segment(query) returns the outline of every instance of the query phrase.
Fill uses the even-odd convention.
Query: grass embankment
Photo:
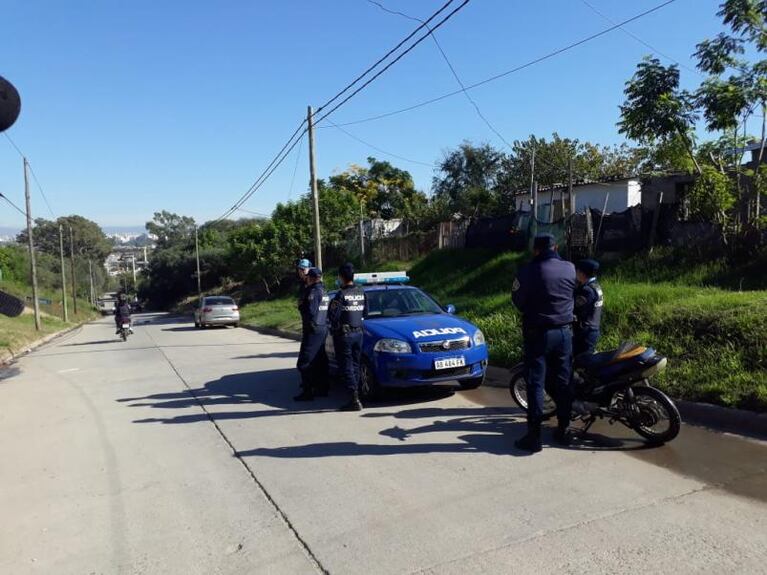
[[[606,267],[601,280],[606,298],[601,349],[608,349],[628,340],[653,346],[669,358],[669,368],[655,382],[675,397],[767,412],[767,291],[731,291],[720,286],[745,285],[764,288],[767,280],[760,268],[727,270],[718,262],[701,265],[679,261],[662,253],[654,258],[632,258]],[[510,365],[520,360],[522,342],[519,316],[511,304],[510,289],[518,265],[525,261],[525,255],[481,250],[444,250],[435,252],[407,267],[414,284],[423,288],[443,303],[456,305],[458,313],[478,325],[488,337],[492,362],[497,365]],[[295,330],[299,324],[293,297],[246,305],[242,314],[245,322],[270,327]]]
[[[23,314],[13,319],[0,314],[0,357],[4,351],[15,353],[40,338],[63,330],[82,322],[96,318],[99,314],[91,308],[87,301],[78,299],[78,315],[73,314],[72,301],[68,299],[69,311],[69,322],[65,323],[62,318],[62,307],[60,301],[60,292],[55,293],[44,289],[39,292],[39,297],[52,300],[52,305],[40,305],[42,330],[38,332],[35,328],[34,316],[31,309],[31,301]],[[23,299],[31,292],[31,288],[14,283],[4,282],[0,284],[0,289]]]

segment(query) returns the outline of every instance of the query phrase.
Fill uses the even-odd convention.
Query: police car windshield
[[[442,312],[438,305],[424,293],[416,289],[395,289],[390,288],[382,290],[372,290],[366,291],[366,301],[367,309],[366,318],[389,317],[423,314],[437,314]]]

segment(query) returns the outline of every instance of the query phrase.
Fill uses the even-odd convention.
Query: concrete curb
[[[282,330],[274,328],[264,327],[240,323],[240,327],[266,335],[276,336],[296,341],[301,341],[301,335],[296,333]]]
[[[46,344],[75,330],[80,328],[88,322],[86,321],[52,334],[50,334],[44,337],[34,341],[16,352],[5,351],[0,354],[0,368],[11,364],[18,359],[18,358],[28,354],[41,346]]]

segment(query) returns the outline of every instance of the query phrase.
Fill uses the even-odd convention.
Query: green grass
[[[78,299],[78,314],[74,316],[71,299],[69,302],[69,323],[65,323],[62,318],[62,307],[60,301],[60,293],[51,290],[41,289],[38,297],[52,300],[52,305],[40,305],[42,330],[40,331],[35,330],[34,317],[29,309],[19,317],[11,318],[0,315],[0,351],[16,352],[43,336],[58,332],[81,322],[96,318],[99,314],[92,309],[87,301]],[[30,294],[32,289],[22,284],[6,282],[1,282],[0,286],[2,290],[22,298]]]
[[[722,262],[697,264],[675,260],[671,255],[662,253],[651,257],[633,258],[606,265],[601,280],[606,297],[601,349],[614,348],[625,340],[652,346],[669,358],[669,367],[655,382],[675,397],[767,412],[767,291],[730,291],[717,286],[763,286],[765,279],[759,268],[728,270]],[[508,367],[521,359],[521,320],[511,304],[510,290],[518,266],[526,260],[524,255],[477,249],[437,251],[409,265],[399,262],[386,268],[408,269],[413,283],[429,292],[443,304],[453,303],[461,315],[479,326],[488,338],[492,363]],[[243,310],[243,322],[297,331],[300,324],[293,297],[248,304]]]

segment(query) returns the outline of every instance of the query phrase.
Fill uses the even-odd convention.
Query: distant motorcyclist
[[[591,354],[595,353],[597,343],[600,336],[600,326],[604,300],[602,288],[597,281],[597,274],[600,266],[598,262],[592,259],[583,259],[576,263],[576,276],[578,284],[575,294],[574,312],[575,316],[575,327],[573,337],[573,354],[575,358],[584,354]]]
[[[127,296],[124,292],[118,293],[118,298],[115,307],[115,314],[116,334],[120,335],[120,330],[123,324],[131,324],[131,309]],[[129,328],[130,333],[133,333],[132,327]]]

